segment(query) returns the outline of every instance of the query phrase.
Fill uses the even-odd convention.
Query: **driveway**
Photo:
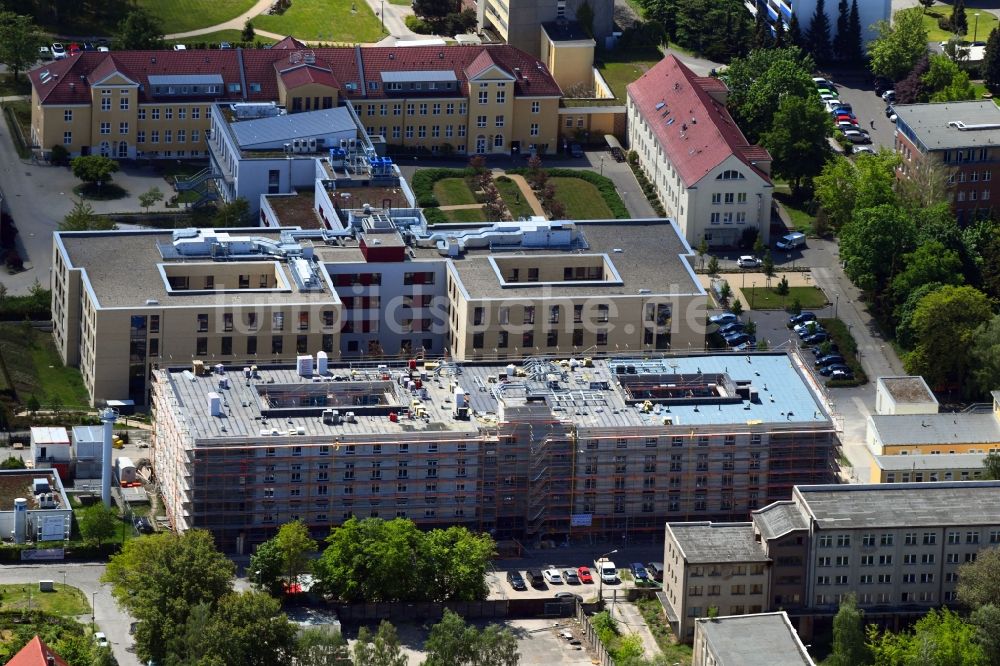
[[[121,609],[111,595],[110,586],[100,584],[100,578],[105,570],[104,564],[79,563],[53,563],[34,565],[7,565],[0,567],[0,584],[19,583],[37,585],[39,580],[47,579],[62,583],[65,577],[66,584],[79,588],[85,595],[89,602],[93,600],[95,609],[94,614],[98,629],[106,634],[111,645],[115,657],[120,666],[142,666],[132,650],[133,644],[128,632],[130,626],[134,619]]]

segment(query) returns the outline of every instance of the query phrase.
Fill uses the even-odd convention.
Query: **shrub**
[[[414,15],[410,15],[405,17],[405,24],[409,29],[418,34],[434,34],[434,30],[432,25],[429,22]]]
[[[66,166],[69,162],[69,152],[62,144],[57,144],[52,147],[49,160],[52,165],[59,166]]]
[[[448,220],[443,211],[436,207],[431,207],[423,209],[424,216],[429,225],[447,223]]]

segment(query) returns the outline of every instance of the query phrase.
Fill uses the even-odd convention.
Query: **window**
[[[477,115],[477,128],[485,128],[487,125],[487,115]]]
[[[179,143],[186,143],[186,131],[183,129],[177,129],[176,141]]]
[[[208,332],[208,314],[197,314],[197,332]]]
[[[279,355],[283,353],[283,340],[282,336],[272,336],[272,355]]]
[[[129,132],[129,122],[120,122],[119,127],[119,135],[127,135]]]
[[[160,118],[160,109],[158,108],[153,108],[151,111],[151,119],[154,120],[159,120]]]
[[[129,110],[129,98],[126,96],[122,96],[120,99],[120,110],[125,111]]]
[[[198,337],[196,340],[196,355],[201,356],[207,355],[207,337]]]
[[[172,143],[172,130],[166,129],[168,130],[164,130],[164,143]]]
[[[495,127],[500,128],[504,127],[505,120],[503,115],[499,115],[495,117]]]
[[[159,131],[157,130],[152,130],[151,133],[151,137],[150,142],[153,144],[158,144],[159,142]]]
[[[488,104],[488,91],[482,90],[478,92],[478,104]]]
[[[427,115],[428,106],[427,103],[420,103],[419,106],[419,114],[422,115]]]
[[[73,111],[71,110],[64,110],[64,121],[67,122],[72,122],[73,118]]]
[[[540,112],[540,102],[534,100],[531,104],[531,113],[536,114]]]
[[[936,533],[930,532],[924,532],[923,535],[923,545],[932,545],[936,544]]]
[[[63,133],[63,144],[66,145],[71,145],[72,143],[72,131],[68,131]]]
[[[101,103],[101,111],[111,111],[111,99],[106,97],[107,98],[102,98]]]
[[[145,143],[146,138],[146,134],[144,130],[138,130],[137,133],[137,143]]]
[[[505,103],[505,98],[506,94],[504,90],[498,90],[496,93],[496,103],[501,104]],[[502,83],[497,85],[503,85]]]
[[[881,535],[880,542],[882,546],[893,546],[894,539],[894,535],[890,533],[886,533]]]
[[[718,180],[742,180],[746,177],[740,172],[736,170],[725,170],[715,178]]]
[[[111,131],[111,126],[110,122],[100,122],[100,134],[105,135],[110,135]]]
[[[278,331],[284,330],[284,313],[280,312],[275,312],[277,313],[273,313],[272,322],[272,329]]]

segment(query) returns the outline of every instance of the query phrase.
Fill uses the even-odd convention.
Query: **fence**
[[[576,609],[576,616],[581,625],[583,635],[589,646],[597,656],[597,662],[601,666],[615,666],[615,662],[605,646],[599,638],[597,632],[583,608],[582,604],[577,604]]]
[[[564,599],[542,598],[490,600],[467,602],[398,602],[343,604],[335,607],[341,622],[368,622],[385,619],[395,622],[420,622],[429,620],[436,621],[442,617],[445,609],[451,610],[465,618],[500,620],[512,618],[559,617],[573,617],[576,602],[571,598]]]

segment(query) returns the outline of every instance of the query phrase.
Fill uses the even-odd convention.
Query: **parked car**
[[[39,54],[38,56],[40,60],[49,60],[53,59],[52,51],[49,46],[40,46],[38,50]]]
[[[541,589],[546,589],[545,580],[540,570],[536,569],[528,569],[525,573],[527,579],[534,588]]]
[[[589,584],[593,583],[593,577],[591,573],[589,568],[585,566],[580,566],[577,570],[578,577],[581,583],[585,583]]]
[[[843,132],[845,138],[855,144],[869,144],[872,142],[869,134],[862,130],[847,130]]]
[[[865,145],[855,145],[852,149],[852,154],[859,154],[866,153],[874,155],[878,153],[873,147]]]
[[[854,379],[853,371],[849,370],[839,370],[839,369],[832,372],[830,376],[830,380],[844,380],[849,381]]]
[[[836,363],[844,363],[845,361],[844,357],[839,354],[828,354],[817,359],[815,362],[815,367],[822,367]]]
[[[844,371],[851,372],[850,367],[845,364],[841,363],[834,363],[821,368],[820,367],[819,373],[823,376],[831,376],[833,372],[840,371]]]
[[[176,51],[186,50],[186,45],[182,44],[176,44],[173,46],[173,50]]]
[[[566,568],[562,573],[563,579],[566,584],[580,584],[580,580],[576,570],[570,568]]]
[[[755,268],[759,267],[762,263],[760,259],[754,256],[750,255],[745,255],[738,258],[737,263],[740,268]]]
[[[814,77],[812,79],[819,89],[820,88],[835,89],[835,84],[828,79],[821,77]]]
[[[649,581],[649,576],[643,564],[639,562],[634,562],[630,564],[630,570],[636,581]]]
[[[724,337],[737,332],[741,332],[747,327],[742,321],[735,321],[724,325],[719,328],[718,333]]]
[[[579,158],[584,156],[584,152],[582,146],[575,143],[570,145],[570,152],[573,158]]]
[[[525,580],[518,571],[509,571],[506,576],[507,581],[514,590],[523,591],[527,589],[527,585]]]
[[[75,56],[81,52],[81,48],[79,44],[74,42],[69,44],[67,48],[68,54],[71,56]]]
[[[738,319],[736,315],[730,312],[725,312],[708,317],[708,323],[721,326],[722,325],[737,321]]]
[[[562,584],[563,582],[560,572],[554,568],[550,568],[543,571],[543,576],[546,582],[553,584]]]
[[[821,326],[817,325],[813,327],[805,327],[798,331],[797,333],[804,343],[807,338],[808,338],[819,333],[827,333],[825,329]]]
[[[823,329],[822,325],[815,320],[809,320],[793,325],[793,331],[801,336],[809,333],[818,331]]]
[[[890,104],[894,103],[896,95],[894,90],[886,90],[881,94],[881,98],[886,102]]]
[[[832,343],[828,345],[825,345],[826,349],[824,354],[824,345],[819,345],[812,348],[812,353],[817,357],[823,356],[828,354],[839,353],[839,349],[838,345]]]
[[[853,108],[851,104],[846,102],[841,102],[840,104],[830,110],[837,111],[843,111],[848,113],[853,114]]]
[[[803,342],[808,345],[812,345],[819,344],[825,342],[829,339],[829,335],[824,331],[821,330],[803,338]]]
[[[817,318],[814,312],[804,311],[797,315],[794,315],[789,318],[788,325],[790,327],[809,322],[816,321]]]
[[[96,51],[96,45],[92,42],[86,41],[81,45],[82,51]]]
[[[888,118],[894,114],[894,110],[892,106],[891,105],[887,105],[884,111],[886,118]]]
[[[110,52],[110,48],[107,46],[102,45],[97,47],[97,51],[100,52]]]
[[[51,48],[52,57],[56,60],[64,59],[68,56],[65,48],[63,44],[58,42],[54,42],[56,43],[52,43]]]
[[[97,632],[93,635],[94,641],[98,647],[109,647],[109,642],[104,632]]]
[[[554,595],[554,599],[561,601],[572,601],[582,603],[584,598],[580,595],[571,592],[567,592],[559,592]]]
[[[744,331],[724,340],[730,348],[736,349],[744,345],[756,345],[756,338],[745,333]]]
[[[646,569],[652,578],[657,581],[662,581],[663,577],[663,563],[657,562],[651,562],[646,564]]]
[[[731,341],[741,337],[741,336],[748,335],[745,330],[734,330],[722,336],[725,341],[729,344],[733,344]]]
[[[231,44],[227,41],[224,41],[220,42],[219,47],[221,49],[230,49],[232,48]]]
[[[806,239],[805,234],[798,232],[793,232],[783,236],[775,243],[775,247],[782,250],[790,250],[804,246]]]

